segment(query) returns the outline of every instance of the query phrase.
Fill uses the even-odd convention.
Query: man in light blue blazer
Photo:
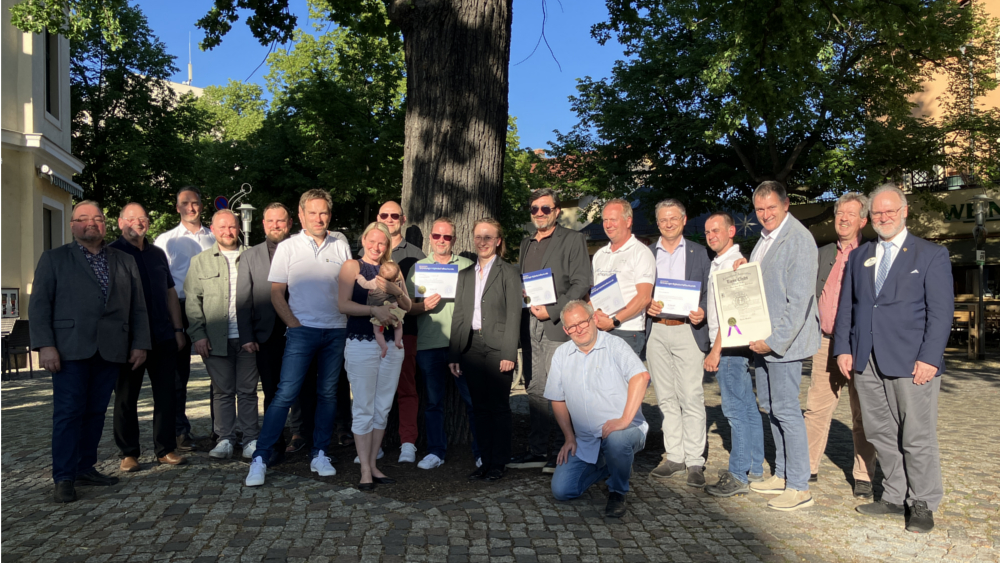
[[[799,221],[788,213],[789,202],[784,185],[774,181],[765,181],[755,190],[753,198],[756,214],[763,228],[761,237],[751,255],[751,261],[760,263],[771,326],[771,335],[764,340],[752,341],[749,348],[753,351],[759,404],[769,416],[776,452],[774,475],[764,481],[752,483],[750,489],[760,493],[778,495],[767,504],[769,508],[785,511],[797,510],[814,504],[808,485],[810,474],[808,440],[799,399],[803,360],[815,354],[820,346],[820,331],[818,310],[814,289],[818,266],[818,250],[812,235]],[[735,262],[736,268],[746,261]]]
[[[937,406],[944,364],[944,350],[949,337],[954,309],[954,295],[951,265],[946,248],[911,235],[905,227],[908,208],[905,194],[894,185],[882,185],[871,194],[871,220],[879,239],[864,244],[851,253],[846,264],[835,328],[834,353],[843,376],[855,379],[866,435],[875,448],[884,476],[881,500],[856,507],[859,512],[870,515],[905,515],[907,532],[928,533],[934,526],[932,514],[944,496],[936,431]]]

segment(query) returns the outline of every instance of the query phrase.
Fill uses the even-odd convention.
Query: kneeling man
[[[584,301],[575,300],[567,303],[560,315],[564,330],[573,340],[560,346],[553,357],[544,394],[551,402],[554,415],[565,436],[565,443],[557,456],[557,466],[551,484],[553,495],[558,500],[569,500],[580,496],[595,482],[606,478],[609,494],[605,516],[618,518],[625,514],[625,502],[634,455],[643,449],[648,428],[640,408],[651,377],[637,355],[624,340],[598,330],[592,307]]]

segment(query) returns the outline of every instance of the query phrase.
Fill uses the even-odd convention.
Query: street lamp
[[[974,208],[976,224],[973,233],[976,249],[976,263],[979,268],[979,286],[978,299],[979,303],[977,317],[977,338],[976,347],[977,359],[985,359],[985,353],[983,341],[985,333],[985,312],[983,303],[985,288],[984,268],[985,264],[985,249],[987,237],[987,229],[985,225],[986,216],[991,199],[985,193],[974,196],[967,203]]]
[[[253,212],[256,208],[246,202],[242,202],[236,210],[239,212],[242,223],[242,228],[244,235],[244,246],[249,247],[250,234],[252,221]]]

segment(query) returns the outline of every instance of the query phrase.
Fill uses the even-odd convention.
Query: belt
[[[652,318],[652,322],[658,324],[662,324],[668,326],[678,326],[690,323],[690,320],[686,318],[682,320],[670,319],[666,319],[656,317]]]

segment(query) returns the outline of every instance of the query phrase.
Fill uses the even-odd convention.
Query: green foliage
[[[585,149],[594,160],[609,193],[623,193],[644,185],[651,188],[650,198],[677,197],[685,201],[692,216],[717,206],[720,199],[735,203],[744,202],[756,184],[769,179],[785,182],[792,191],[808,198],[873,183],[911,156],[893,143],[880,143],[881,152],[859,154],[871,129],[916,130],[925,125],[910,116],[910,98],[933,67],[956,55],[972,32],[973,23],[953,0],[881,2],[873,0],[809,0],[793,3],[751,0],[737,6],[725,1],[607,0],[611,20],[595,26],[592,34],[602,43],[614,36],[624,45],[627,59],[618,62],[608,80],[582,79],[572,103],[581,123],[553,145],[557,156]],[[882,170],[864,169],[869,162],[883,162]]]
[[[528,202],[531,192],[544,186],[544,180],[537,165],[543,161],[530,149],[521,147],[517,127],[517,117],[509,116],[508,123],[503,182],[503,193],[498,221],[500,222],[507,239],[508,258],[516,259],[520,242],[527,233],[525,226],[530,224],[530,215],[528,211]]]
[[[92,30],[99,30],[110,50],[118,50],[129,38],[128,31],[123,31],[118,18],[119,14],[128,9],[128,0],[24,0],[11,8],[11,23],[16,28],[29,33],[43,33],[47,30],[67,37],[72,41],[79,41],[89,36]]]

